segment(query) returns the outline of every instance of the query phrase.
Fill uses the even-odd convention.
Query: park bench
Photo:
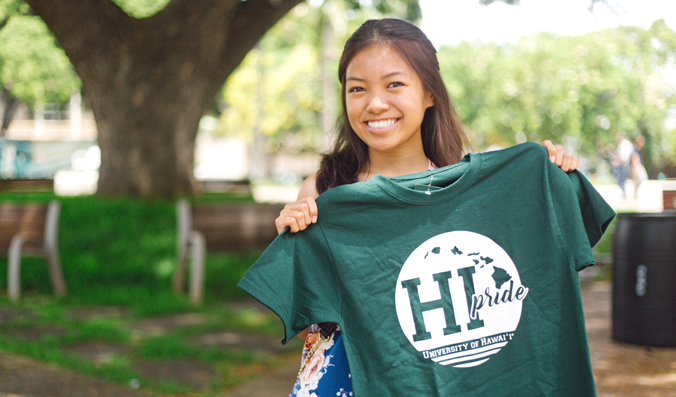
[[[277,234],[274,222],[284,205],[244,203],[191,203],[186,200],[180,200],[176,203],[177,223],[177,266],[173,280],[173,289],[177,292],[182,292],[185,284],[186,264],[189,258],[191,262],[189,296],[193,304],[202,302],[205,276],[205,257],[207,252],[248,251],[258,249],[263,249],[273,241]]]
[[[0,192],[9,191],[54,191],[54,179],[0,179]]]
[[[56,296],[61,297],[66,294],[66,286],[61,269],[58,248],[58,228],[60,213],[60,203],[54,200],[47,204],[24,203],[0,203],[0,249],[8,258],[8,293],[10,301],[17,301],[20,296],[20,268],[22,256],[36,256],[44,258],[47,262],[52,286]]]

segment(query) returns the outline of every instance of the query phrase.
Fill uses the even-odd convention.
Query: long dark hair
[[[341,83],[342,115],[338,123],[338,136],[332,151],[323,156],[317,178],[316,187],[319,194],[333,187],[354,182],[357,176],[368,164],[368,147],[357,135],[350,125],[346,109],[345,77],[347,68],[350,62],[358,52],[375,45],[386,45],[398,51],[403,58],[407,60],[420,78],[424,89],[431,93],[434,105],[426,110],[421,126],[421,130],[424,152],[433,163],[440,167],[456,163],[463,157],[467,141],[467,137],[464,127],[453,106],[441,76],[435,48],[422,31],[411,23],[396,19],[367,20],[347,41],[339,63],[338,77]]]

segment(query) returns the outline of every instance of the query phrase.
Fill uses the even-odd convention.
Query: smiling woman
[[[328,190],[350,184],[368,189],[370,182],[388,180],[382,177],[407,176],[439,167],[468,164],[462,158],[468,145],[464,127],[456,113],[441,77],[435,49],[421,30],[408,22],[392,19],[366,21],[348,40],[340,60],[338,76],[342,86],[342,113],[338,138],[332,151],[324,156],[319,171],[302,183],[297,202],[286,205],[275,222],[279,233],[289,228],[291,233],[302,231],[318,221],[317,197]],[[298,335],[304,338],[307,336],[302,369],[291,396],[301,395],[330,396],[352,395],[352,381],[341,334],[343,330],[334,323],[315,324]],[[566,170],[575,169],[575,163],[570,155],[564,156],[562,149],[547,143],[549,154],[557,164]],[[356,233],[365,229],[345,221]],[[355,213],[373,216],[365,211],[355,207]],[[380,269],[372,268],[375,279]],[[323,262],[319,260],[314,265],[320,267]],[[419,192],[407,191],[417,196]]]

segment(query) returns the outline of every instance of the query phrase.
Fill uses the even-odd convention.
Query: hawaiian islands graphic
[[[497,289],[501,289],[502,285],[512,279],[512,278],[504,269],[496,267],[493,267],[494,271],[492,274],[492,277],[495,282],[496,287]]]
[[[502,285],[511,280],[513,278],[504,269],[494,266],[493,267],[494,271],[493,271],[492,275],[495,285],[498,290],[501,289]],[[468,253],[467,257],[477,256],[479,259],[472,258],[473,262],[481,268],[493,262],[493,259],[487,256],[485,257],[481,256],[480,253]],[[437,255],[441,253],[441,247],[435,247],[425,255],[424,259],[427,259],[430,253]],[[455,245],[451,251],[454,255],[463,255],[463,252]]]

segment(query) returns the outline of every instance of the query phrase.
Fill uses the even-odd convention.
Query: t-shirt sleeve
[[[281,343],[286,343],[311,324],[323,322],[341,323],[341,291],[329,247],[319,224],[315,224],[303,231],[295,234],[284,232],[277,237],[247,272],[239,283],[238,286],[275,312],[283,322],[285,335]]]
[[[593,265],[595,261],[591,249],[600,239],[616,214],[579,170],[565,173],[550,163],[549,169],[550,195],[557,225],[571,261],[571,264],[577,272],[588,266]]]

